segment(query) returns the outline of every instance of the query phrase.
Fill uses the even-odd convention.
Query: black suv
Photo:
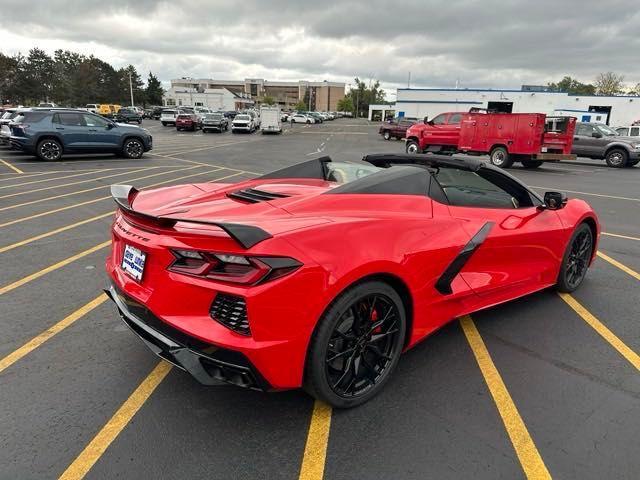
[[[114,119],[117,122],[125,123],[134,122],[140,124],[142,123],[142,118],[140,114],[137,110],[130,108],[124,107],[119,110],[117,114],[115,114]]]
[[[65,153],[112,153],[134,159],[142,157],[143,153],[152,149],[152,136],[142,127],[119,124],[98,115],[74,109],[34,109],[20,112],[10,123],[10,142],[11,146],[37,156],[40,160],[51,161],[59,160]]]

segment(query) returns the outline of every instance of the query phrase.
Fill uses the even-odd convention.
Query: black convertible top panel
[[[326,179],[326,169],[325,164],[332,161],[329,156],[324,156],[311,160],[268,173],[258,178],[261,179],[297,178],[300,178]]]
[[[376,167],[387,168],[396,165],[422,165],[430,167],[441,167],[456,168],[465,170],[476,171],[487,165],[479,159],[454,157],[445,155],[427,155],[405,154],[371,154],[363,156],[363,161],[370,163]]]
[[[384,194],[417,195],[427,196],[431,179],[431,174],[427,169],[419,166],[411,165],[402,165],[389,169],[385,169],[327,191],[323,194]]]

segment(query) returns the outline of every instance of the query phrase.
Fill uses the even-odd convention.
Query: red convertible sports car
[[[361,163],[333,162],[327,157],[311,160],[239,184],[201,183],[141,191],[126,185],[111,186],[118,208],[112,230],[112,249],[105,266],[112,282],[107,291],[125,323],[159,356],[188,372],[202,384],[229,383],[262,391],[303,387],[312,395],[336,407],[351,407],[367,401],[384,387],[403,352],[454,318],[552,286],[567,293],[579,287],[595,255],[600,227],[594,211],[583,201],[550,191],[542,198],[508,173],[477,160],[438,155],[366,155]]]

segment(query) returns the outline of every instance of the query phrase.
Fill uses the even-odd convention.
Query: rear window
[[[177,119],[185,120],[187,119],[191,119],[191,115],[185,114],[181,114],[177,116]]]
[[[174,110],[163,110],[162,113],[164,115],[175,115],[176,113],[176,111]]]

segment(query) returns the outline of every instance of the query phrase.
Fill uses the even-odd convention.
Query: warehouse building
[[[523,85],[520,89],[463,89],[441,88],[398,88],[395,107],[396,116],[423,118],[427,116],[431,119],[440,113],[450,111],[467,111],[474,107],[506,112],[521,113],[527,112],[544,113],[548,115],[569,115],[577,117],[579,121],[598,122],[609,124],[613,126],[629,125],[640,119],[640,96],[603,96],[575,95],[562,92],[549,91],[548,87]]]
[[[345,95],[345,83],[325,81],[319,82],[300,81],[294,82],[269,81],[264,79],[248,78],[244,80],[225,80],[182,78],[171,80],[171,88],[180,90],[189,89],[199,93],[204,93],[209,90],[225,89],[237,95],[250,98],[259,105],[266,96],[272,97],[276,103],[284,109],[293,109],[298,102],[304,101],[308,109],[314,111],[337,111],[337,104]]]
[[[163,95],[163,105],[168,107],[181,106],[200,106],[222,111],[241,110],[253,107],[255,103],[248,94],[240,93],[235,93],[225,88],[206,88],[201,90],[193,87],[181,87],[173,86]]]

